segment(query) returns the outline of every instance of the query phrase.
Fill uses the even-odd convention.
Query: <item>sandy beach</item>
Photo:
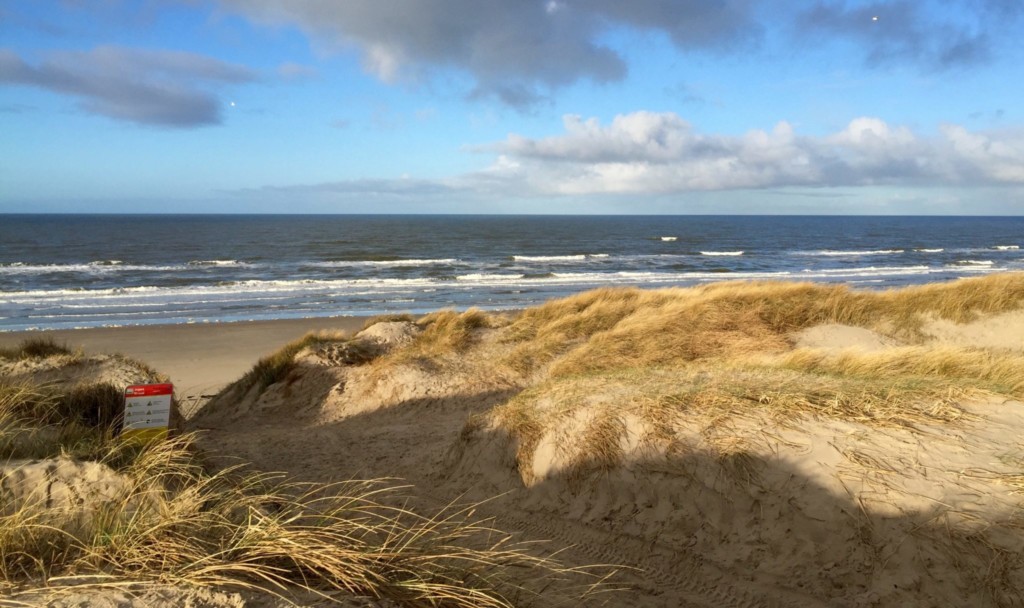
[[[170,377],[183,403],[191,403],[216,392],[245,373],[259,358],[276,350],[286,343],[312,331],[341,331],[351,333],[360,330],[367,317],[336,317],[325,318],[204,324],[159,325],[65,330],[0,333],[0,347],[13,347],[27,339],[49,338],[72,349],[81,349],[87,354],[120,354],[144,362]]]

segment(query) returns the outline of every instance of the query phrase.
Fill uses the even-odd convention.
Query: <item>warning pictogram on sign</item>
[[[145,440],[167,437],[172,407],[173,395],[173,385],[169,383],[162,384],[135,385],[125,388],[125,404],[122,435]]]

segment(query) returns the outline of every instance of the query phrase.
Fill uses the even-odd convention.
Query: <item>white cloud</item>
[[[739,136],[697,133],[690,124],[674,113],[639,112],[615,117],[609,125],[575,116],[564,117],[564,134],[534,139],[512,134],[503,142],[479,149],[500,153],[499,159],[486,173],[490,181],[498,177],[527,185],[533,193],[569,195],[615,193],[651,194],[711,190],[757,189],[800,186],[823,187],[881,185],[973,185],[1024,184],[1024,136],[1017,132],[973,133],[959,126],[943,126],[938,136],[922,137],[901,126],[892,126],[877,118],[857,118],[837,133],[819,137],[799,136],[787,122],[781,122],[770,131],[755,130]]]
[[[1024,200],[1024,131],[972,132],[955,125],[942,125],[936,135],[922,136],[907,128],[869,117],[856,118],[836,133],[814,136],[801,135],[786,121],[768,130],[753,130],[741,135],[703,134],[675,113],[638,112],[616,117],[608,124],[574,115],[564,117],[562,134],[533,139],[513,134],[500,142],[468,149],[494,155],[494,161],[478,171],[437,179],[416,178],[348,180],[245,191],[250,196],[296,196],[346,203],[370,200],[391,204],[420,201],[445,207],[448,202],[497,208],[517,200],[521,208],[550,213],[552,206],[618,201],[619,209],[634,211],[648,209],[713,212],[820,212],[824,206],[833,212],[896,211],[903,213],[1016,213]],[[756,193],[785,195],[766,198]]]

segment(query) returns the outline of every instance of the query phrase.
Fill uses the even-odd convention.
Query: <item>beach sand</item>
[[[185,404],[194,404],[206,395],[212,395],[250,369],[259,358],[275,351],[286,343],[312,331],[319,330],[357,332],[366,321],[366,317],[323,318],[206,324],[164,325],[0,333],[0,347],[13,347],[27,339],[49,338],[72,349],[81,349],[87,354],[120,354],[144,362],[169,377],[174,384],[179,398]]]
[[[324,344],[300,352],[286,378],[255,391],[242,387],[214,400],[188,422],[214,465],[250,464],[255,470],[284,472],[293,480],[323,484],[349,479],[402,479],[401,508],[425,514],[474,503],[471,512],[544,555],[555,553],[569,568],[611,563],[625,566],[613,580],[629,592],[614,594],[607,605],[626,607],[976,605],[1018,605],[1024,594],[1024,536],[1021,531],[1024,395],[1018,372],[1024,351],[1024,311],[1017,309],[957,322],[924,317],[920,332],[907,342],[869,328],[827,322],[780,336],[761,354],[852,361],[881,371],[846,373],[860,400],[874,394],[855,382],[876,376],[897,382],[903,360],[939,361],[938,368],[973,370],[974,361],[993,361],[984,373],[1005,378],[1001,392],[923,393],[921,408],[907,406],[907,421],[884,422],[867,407],[863,416],[796,409],[784,417],[767,407],[787,390],[785,368],[759,377],[749,358],[693,360],[688,367],[629,369],[613,373],[517,376],[497,369],[523,342],[499,326],[476,325],[471,342],[446,344],[444,353],[406,352],[422,329],[405,322],[376,325],[351,344]],[[258,359],[312,330],[360,331],[366,318],[347,318],[0,334],[0,347],[43,335],[90,353],[120,352],[171,376],[187,405],[241,377]],[[749,380],[753,393],[729,408],[665,410],[682,395],[727,394],[730,387]],[[544,421],[532,442],[515,420]],[[921,377],[939,384],[950,374],[921,367]],[[804,386],[808,401],[823,391]],[[503,407],[524,417],[495,415]]]

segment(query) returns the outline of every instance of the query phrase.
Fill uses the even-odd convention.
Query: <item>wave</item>
[[[916,265],[914,266],[899,266],[891,267],[883,266],[881,267],[875,266],[848,268],[816,269],[802,269],[802,276],[821,276],[825,277],[844,276],[868,276],[872,274],[884,275],[905,274],[916,274],[929,273],[937,270],[932,267],[924,265]]]
[[[303,263],[302,266],[327,268],[362,267],[360,266],[379,267],[414,266],[426,266],[455,264],[461,261],[454,258],[446,258],[444,259],[411,259],[389,260],[362,260],[316,261]]]
[[[471,273],[472,274],[459,275],[454,278],[459,281],[503,281],[523,279],[525,275],[521,274],[513,274],[515,275],[502,274]]]
[[[944,251],[944,248],[920,248],[915,250],[916,252],[925,253],[939,253]]]
[[[87,263],[67,264],[30,264],[19,262],[7,264],[0,264],[0,274],[18,274],[22,275],[41,274],[76,273],[85,274],[101,274],[131,272],[176,272],[187,271],[206,266],[213,267],[227,267],[232,266],[243,267],[251,265],[242,262],[222,260],[214,260],[175,265],[152,265],[126,264],[119,260],[106,260]]]
[[[661,241],[666,242],[672,242],[677,241],[678,237],[674,236],[660,236],[662,237],[658,237]]]
[[[745,251],[700,251],[701,255],[708,256],[739,256],[744,255]]]
[[[1017,245],[997,245],[992,248],[1002,251],[1014,250],[1018,250],[1021,248]]]
[[[148,271],[156,271],[161,272],[178,271],[187,269],[183,266],[159,266],[119,264],[94,262],[85,264],[29,264],[17,262],[0,266],[0,274],[16,274],[20,275],[43,274],[75,273],[94,274],[104,274],[117,272]]]
[[[959,260],[953,265],[982,266],[990,266],[994,265],[994,261],[988,260]]]
[[[577,255],[545,256],[535,256],[515,255],[511,256],[514,261],[537,262],[579,261],[586,260],[587,256],[583,254],[579,254]]]
[[[234,297],[271,298],[278,296],[324,293],[343,298],[359,293],[371,294],[405,289],[409,290],[442,289],[448,287],[515,283],[525,285],[591,284],[596,286],[606,284],[683,283],[708,279],[722,280],[722,271],[700,270],[622,270],[615,272],[560,272],[529,274],[523,273],[495,273],[481,272],[435,277],[416,277],[404,278],[374,277],[343,279],[318,278],[279,280],[257,279],[238,281],[225,281],[216,284],[169,286],[142,286],[90,289],[79,287],[42,290],[0,292],[0,304],[26,304],[37,305],[41,303],[73,304],[104,301],[109,302],[180,301],[196,303],[204,299],[221,300]],[[729,279],[767,279],[797,276],[801,278],[840,278],[846,276],[886,276],[904,274],[922,274],[944,270],[921,265],[893,267],[870,266],[845,269],[806,269],[802,271],[779,270],[775,271],[728,271]],[[993,262],[975,262],[987,266]]]
[[[882,250],[854,250],[848,251],[826,250],[815,251],[795,252],[800,255],[838,257],[848,257],[874,255],[884,255],[901,254],[906,251],[902,249],[886,249]]]
[[[188,266],[207,266],[220,267],[241,266],[245,266],[245,263],[234,260],[194,260],[187,263]]]

